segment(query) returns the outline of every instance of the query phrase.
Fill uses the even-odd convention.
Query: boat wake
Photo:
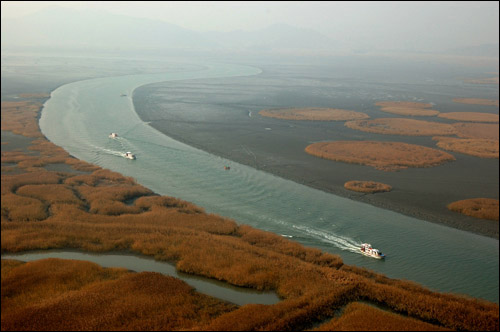
[[[320,230],[314,229],[310,227],[299,225],[293,225],[293,229],[294,228],[306,233],[310,236],[316,239],[333,245],[339,248],[339,249],[349,251],[355,253],[360,253],[359,249],[361,244],[354,240],[348,237],[334,234]]]

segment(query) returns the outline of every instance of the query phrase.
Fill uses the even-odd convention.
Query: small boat
[[[226,170],[230,170],[230,166],[224,166],[225,171]]]
[[[123,93],[119,96],[124,97],[128,96],[126,95],[128,94]]]
[[[135,155],[130,152],[126,152],[124,156],[129,159],[134,160],[136,159]]]
[[[360,250],[363,255],[371,257],[377,259],[383,259],[386,257],[385,256],[382,252],[377,249],[373,249],[371,245],[372,244],[364,243],[361,246]]]
[[[118,134],[116,133],[112,133],[108,136],[111,138],[114,138],[118,137]]]

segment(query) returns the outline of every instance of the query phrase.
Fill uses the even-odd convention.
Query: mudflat
[[[137,88],[134,93],[134,105],[139,116],[153,127],[173,138],[211,153],[314,188],[425,220],[492,237],[498,239],[498,222],[468,216],[448,210],[446,206],[452,202],[479,197],[499,199],[498,180],[499,159],[481,158],[455,152],[451,153],[456,160],[429,168],[413,168],[392,172],[386,172],[367,166],[323,159],[305,153],[305,147],[318,142],[348,140],[398,142],[439,149],[432,137],[369,133],[346,128],[343,121],[309,121],[277,119],[259,115],[260,110],[282,108],[333,108],[359,111],[367,114],[373,119],[389,117],[376,103],[391,98],[395,100],[423,100],[425,104],[433,103],[433,108],[440,112],[465,111],[471,106],[452,102],[453,87],[442,87],[436,80],[436,86],[392,85],[388,83],[382,86],[379,81],[360,80],[353,83],[353,79],[343,81],[328,75],[324,68],[314,67],[296,69],[288,66],[278,67],[263,67],[263,74],[249,77],[159,83]],[[389,185],[394,189],[390,192],[371,194],[353,192],[344,188],[344,183],[353,179],[379,182]],[[497,87],[470,84],[471,94],[486,98],[496,93]],[[456,121],[430,116],[421,119],[451,125]],[[498,114],[498,107],[480,105],[480,111]],[[460,89],[457,83],[457,98]],[[404,116],[392,115],[397,119]]]

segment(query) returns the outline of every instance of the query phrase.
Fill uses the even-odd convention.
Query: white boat
[[[364,242],[361,246],[360,250],[363,255],[371,257],[377,259],[383,259],[386,257],[385,256],[382,252],[377,249],[372,248],[371,244],[365,243]]]
[[[111,138],[114,138],[118,137],[118,134],[116,133],[112,133],[108,136]]]
[[[135,155],[130,152],[126,152],[124,156],[129,159],[134,160],[136,159]]]

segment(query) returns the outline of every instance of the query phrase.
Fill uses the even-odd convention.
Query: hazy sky
[[[34,2],[12,1],[1,1],[1,18],[12,18],[29,14],[48,6],[55,5],[81,9],[86,8],[104,10],[112,13],[160,20],[196,31],[227,31],[239,29],[254,30],[276,23],[285,23],[300,27],[314,29],[333,39],[368,47],[380,46],[395,49],[409,49],[430,50],[499,42],[499,1],[476,1],[456,2],[452,1],[416,2],[337,2],[293,1],[289,2],[277,1],[252,2],[231,1],[215,2],[205,1],[201,2],[191,1],[181,2],[169,1],[113,2],[99,1],[38,1]]]

